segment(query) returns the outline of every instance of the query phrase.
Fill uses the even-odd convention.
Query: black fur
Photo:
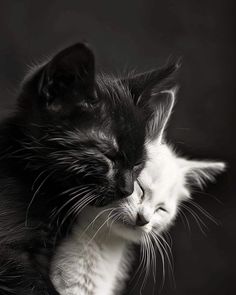
[[[173,66],[141,75],[131,76],[122,79],[95,73],[94,54],[85,44],[78,43],[62,51],[26,78],[22,86],[15,114],[0,125],[0,294],[35,295],[57,294],[48,277],[50,256],[60,237],[67,232],[81,209],[88,203],[101,206],[119,198],[123,198],[132,193],[134,181],[143,167],[145,160],[145,144],[146,128],[158,100],[151,95],[152,90],[169,77],[177,67]]]

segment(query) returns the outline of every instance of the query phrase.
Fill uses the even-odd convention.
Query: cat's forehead
[[[150,181],[154,182],[162,180],[162,179],[172,175],[178,174],[179,168],[178,170],[178,165],[175,154],[167,144],[160,143],[157,139],[156,141],[146,144],[147,153],[147,157],[148,159],[146,163],[144,174],[145,174],[149,175]],[[145,175],[146,181],[148,177]]]
[[[170,195],[173,188],[177,184],[181,184],[183,179],[179,168],[177,159],[171,149],[166,145],[156,142],[154,143],[150,143],[146,145],[147,149],[148,159],[144,168],[139,177],[139,180],[145,191],[145,199],[148,201],[158,202],[162,201],[162,198],[166,198],[166,196]]]

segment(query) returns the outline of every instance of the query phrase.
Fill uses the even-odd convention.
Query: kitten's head
[[[116,202],[112,207],[111,211],[107,211],[109,223],[111,223],[113,232],[127,240],[135,242],[140,242],[144,236],[148,235],[154,238],[158,236],[172,224],[177,214],[181,202],[185,201],[190,199],[191,185],[202,186],[205,182],[214,180],[214,175],[223,171],[225,166],[223,163],[218,162],[196,161],[180,157],[174,152],[170,146],[166,144],[163,138],[163,133],[174,104],[175,94],[176,90],[172,90],[163,92],[164,97],[156,111],[156,118],[149,127],[149,130],[152,140],[147,141],[146,145],[147,149],[147,161],[145,167],[140,174],[136,183],[134,193],[124,200]]]
[[[157,104],[159,93],[155,95],[155,91],[160,90],[178,66],[172,65],[161,69],[138,75],[130,75],[121,78],[106,76],[95,72],[95,59],[93,53],[86,45],[78,43],[60,52],[26,78],[19,101],[20,112],[23,123],[24,140],[21,144],[23,148],[27,162],[26,168],[39,175],[38,182],[50,179],[47,184],[65,195],[70,206],[78,201],[82,196],[86,196],[86,202],[95,200],[95,204],[104,204],[113,200],[122,198],[132,194],[135,180],[143,168],[146,157],[145,138],[149,137],[145,131],[150,129],[153,114]],[[77,209],[80,204],[74,205]]]

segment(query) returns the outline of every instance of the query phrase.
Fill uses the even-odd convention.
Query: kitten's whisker
[[[163,237],[159,234],[155,234],[157,238],[159,243],[163,250],[167,258],[168,264],[169,264],[169,268],[171,273],[171,277],[174,283],[175,280],[174,279],[173,259],[172,252],[170,247],[169,245]],[[164,247],[167,246],[167,249]]]
[[[173,264],[173,259],[172,250],[170,246],[161,234],[157,234],[157,235],[161,240],[167,248],[167,255],[169,251],[170,257],[170,262],[172,266]]]
[[[199,228],[204,235],[206,235],[206,234],[201,225],[201,224],[207,228],[209,228],[206,225],[196,213],[190,208],[185,204],[186,205],[182,204],[181,206],[189,212],[192,216],[196,222],[199,227]]]
[[[132,289],[132,290],[136,287],[138,283],[142,273],[145,265],[144,263],[145,257],[144,258],[145,254],[144,255],[145,251],[144,242],[144,237],[141,238],[140,251],[141,255],[141,259],[140,261],[137,269],[133,275],[131,281],[133,281],[137,275],[140,269],[140,272],[135,284],[133,288]]]
[[[191,234],[191,228],[188,220],[186,215],[185,214],[182,210],[179,210],[178,212],[182,222],[183,222],[183,225],[187,227],[188,230]]]
[[[161,244],[159,238],[151,232],[151,234],[153,238],[156,243],[156,245],[160,255],[162,263],[162,272],[163,276],[162,281],[162,287],[160,288],[163,288],[165,280],[165,259],[162,249],[163,248],[159,245]]]
[[[192,188],[191,191],[194,193],[201,194],[205,196],[209,197],[213,199],[221,205],[223,205],[223,202],[215,196],[209,193],[205,192],[201,190],[197,190]]]
[[[147,240],[147,235],[145,232],[144,239],[146,251],[146,268],[143,269],[145,269],[145,273],[143,281],[141,286],[140,291],[141,292],[147,280],[148,275],[150,271],[150,248],[149,244]]]
[[[152,271],[153,275],[154,284],[156,284],[156,253],[153,245],[153,241],[148,234],[149,245],[150,243],[150,249],[152,254],[151,265],[152,263],[153,273]]]
[[[210,220],[217,225],[219,225],[217,221],[208,211],[204,209],[198,204],[192,200],[189,200],[190,205],[191,204],[197,209],[206,217]]]

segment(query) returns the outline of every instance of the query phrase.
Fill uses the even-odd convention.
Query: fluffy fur
[[[146,157],[145,138],[152,136],[151,126],[158,99],[162,89],[178,66],[172,65],[146,73],[121,77],[106,76],[96,71],[94,54],[86,45],[78,43],[63,50],[37,68],[24,79],[20,92],[15,113],[0,125],[0,294],[35,295],[57,294],[49,279],[48,272],[52,252],[59,242],[59,238],[67,233],[82,208],[88,204],[95,206],[107,205],[113,201],[125,198],[133,192],[134,182],[145,164]]]
[[[163,232],[167,231],[176,218],[181,203],[190,200],[191,184],[202,186],[207,180],[214,181],[214,176],[224,170],[225,166],[222,162],[195,161],[186,159],[178,156],[168,144],[163,140],[163,133],[173,107],[176,89],[167,91],[163,91],[166,96],[160,103],[156,113],[156,121],[149,127],[154,133],[152,139],[146,143],[148,160],[135,185],[135,189],[132,195],[125,199],[117,201],[104,208],[95,208],[88,206],[82,211],[70,237],[61,244],[53,260],[51,274],[52,281],[61,295],[107,295],[118,294],[128,277],[129,266],[132,259],[132,244],[137,243],[141,245],[144,260],[149,268],[152,263],[156,271],[155,258],[155,252],[157,248],[162,254],[163,243],[166,243],[162,236]]]

